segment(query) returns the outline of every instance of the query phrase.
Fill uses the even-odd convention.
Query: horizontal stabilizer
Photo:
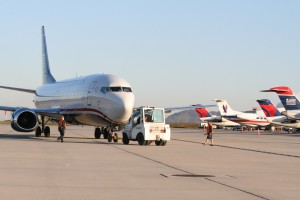
[[[279,87],[275,87],[268,89],[270,90],[263,90],[260,92],[274,92],[280,95],[293,95],[293,93],[291,89],[289,87],[285,86],[277,86]]]

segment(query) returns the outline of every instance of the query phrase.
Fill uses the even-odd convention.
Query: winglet
[[[41,29],[42,39],[42,61],[43,67],[42,71],[43,75],[43,84],[55,83],[56,81],[52,75],[50,69],[49,63],[47,50],[46,39],[44,27],[43,25]]]

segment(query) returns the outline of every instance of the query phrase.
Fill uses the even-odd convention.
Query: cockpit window
[[[131,88],[129,87],[102,87],[100,90],[101,92],[105,94],[105,93],[110,92],[123,92],[121,91],[126,92],[132,92]]]
[[[132,92],[131,88],[129,87],[122,87],[124,92]]]
[[[101,92],[105,94],[106,93],[109,91],[109,87],[102,87],[100,90]]]
[[[109,90],[111,92],[118,92],[122,91],[122,88],[120,87],[110,87]]]

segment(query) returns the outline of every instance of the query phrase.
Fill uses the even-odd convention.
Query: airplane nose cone
[[[131,116],[134,106],[134,95],[131,93],[119,93],[121,94],[116,94],[114,102],[114,108],[111,112],[111,119],[117,122],[121,122],[126,123],[129,119]]]

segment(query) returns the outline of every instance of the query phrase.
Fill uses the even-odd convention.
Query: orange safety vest
[[[64,120],[60,119],[59,123],[58,121],[58,126],[59,128],[62,127],[63,123]]]
[[[212,125],[208,125],[207,128],[207,134],[212,134],[213,133],[213,129]]]

